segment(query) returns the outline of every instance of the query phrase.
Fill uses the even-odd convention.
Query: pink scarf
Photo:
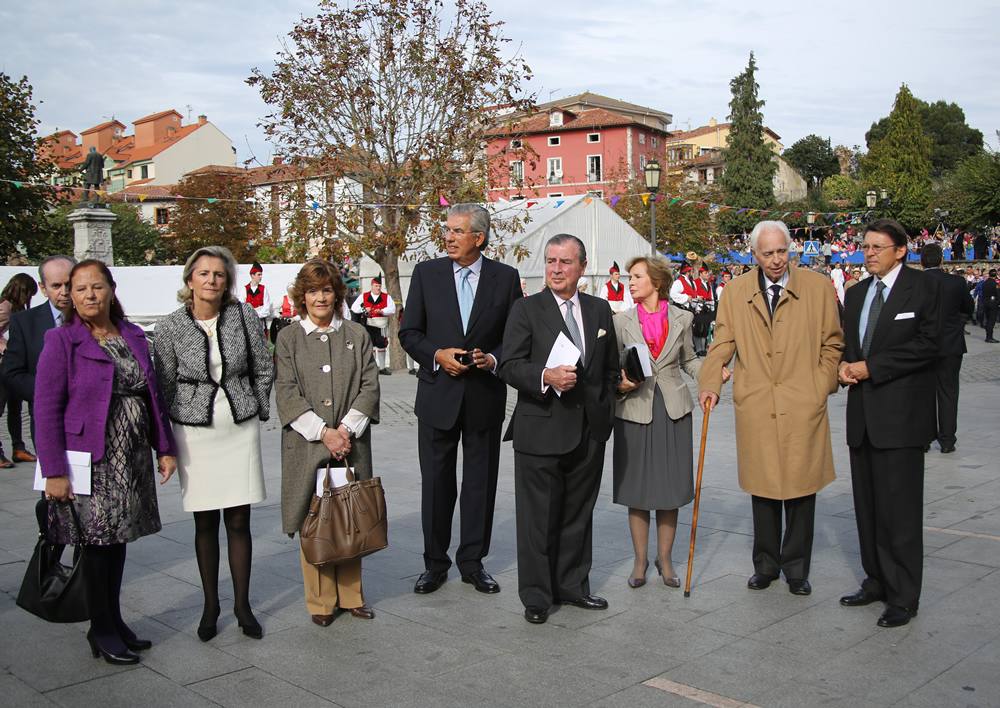
[[[659,310],[653,313],[648,313],[641,303],[637,304],[637,314],[643,336],[651,354],[654,359],[660,355],[667,338],[669,330],[668,304],[661,301],[658,306]]]

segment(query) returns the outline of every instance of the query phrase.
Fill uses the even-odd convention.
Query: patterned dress
[[[115,369],[112,394],[105,433],[105,456],[92,465],[92,495],[78,496],[75,503],[80,520],[84,545],[105,545],[126,543],[161,530],[149,436],[150,425],[147,381],[139,364],[123,338],[113,336],[100,344],[114,363]],[[68,505],[53,503],[49,505],[49,540],[54,543],[75,544],[80,540]]]

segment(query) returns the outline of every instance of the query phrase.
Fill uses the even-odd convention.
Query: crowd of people
[[[665,586],[680,587],[672,553],[679,509],[694,498],[692,419],[696,405],[708,413],[732,376],[739,486],[751,496],[753,535],[751,590],[762,590],[783,575],[793,595],[808,595],[816,494],[835,478],[826,399],[841,386],[848,387],[847,433],[864,584],[840,600],[844,606],[886,602],[879,626],[901,626],[918,613],[922,567],[921,524],[924,455],[935,438],[944,454],[954,450],[963,319],[974,316],[973,291],[983,311],[989,342],[997,315],[996,271],[959,277],[943,272],[941,246],[923,246],[924,271],[905,265],[910,241],[900,225],[884,218],[868,223],[859,235],[865,270],[859,273],[822,263],[813,268],[795,267],[793,239],[782,221],[760,221],[748,238],[755,265],[714,273],[704,262],[675,269],[661,256],[638,256],[626,262],[627,284],[616,262],[597,297],[578,290],[588,259],[584,242],[570,234],[555,234],[544,246],[545,288],[529,295],[516,269],[489,258],[490,215],[477,204],[449,208],[444,256],[415,266],[398,335],[414,370],[424,567],[413,589],[422,596],[440,589],[454,562],[463,582],[488,595],[502,589],[483,563],[490,550],[502,442],[513,444],[518,592],[527,622],[543,624],[556,604],[603,611],[609,604],[591,588],[593,511],[601,483],[606,444],[612,442],[613,501],[625,508],[635,556],[627,586],[636,590],[647,583],[651,519],[656,518],[655,571]],[[179,477],[182,507],[194,517],[194,545],[204,598],[197,634],[203,642],[216,637],[219,614],[220,524],[225,526],[235,615],[243,634],[259,640],[265,632],[249,604],[252,560],[251,507],[265,499],[260,423],[269,419],[273,387],[281,427],[281,512],[283,533],[299,533],[320,475],[330,467],[351,467],[355,479],[370,479],[376,469],[371,426],[379,423],[380,371],[386,369],[384,326],[397,307],[377,280],[350,305],[340,268],[319,258],[304,263],[275,312],[258,263],[245,287],[236,283],[236,262],[228,249],[212,246],[193,252],[184,265],[176,309],[157,323],[151,350],[143,330],[129,322],[111,271],[100,261],[51,256],[38,267],[43,304],[27,310],[35,283],[27,276],[14,277],[0,296],[4,389],[9,425],[20,419],[13,402],[27,401],[42,475],[47,533],[51,543],[82,546],[92,625],[86,637],[93,653],[112,663],[136,663],[151,644],[125,624],[119,604],[127,543],[161,530],[156,484]],[[368,621],[376,614],[363,595],[361,559],[316,567],[301,555],[305,608],[314,624],[328,627],[340,611]],[[90,453],[91,494],[75,493],[66,452]],[[11,427],[15,461],[34,460]],[[518,393],[513,415],[503,431],[508,386]],[[460,510],[458,546],[450,553],[455,504]],[[680,372],[698,383],[695,401]],[[463,463],[460,486],[456,466],[460,444]]]

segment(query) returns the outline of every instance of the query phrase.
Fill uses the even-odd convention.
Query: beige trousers
[[[333,614],[336,608],[348,609],[364,606],[361,572],[361,558],[334,565],[315,566],[308,563],[300,548],[300,560],[303,577],[306,608],[311,615],[326,615]]]

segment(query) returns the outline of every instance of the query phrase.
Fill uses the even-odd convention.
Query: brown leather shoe
[[[312,622],[317,625],[322,627],[326,627],[330,625],[334,620],[334,615],[332,614],[322,615],[324,614],[315,614],[311,616]]]
[[[5,469],[15,467],[14,463],[1,454],[0,455],[0,468]]]
[[[354,608],[348,608],[348,610],[352,616],[362,619],[374,619],[375,613],[371,607],[366,604],[360,607]]]
[[[37,457],[31,453],[24,449],[14,449],[12,456],[12,460],[15,462],[20,462],[33,463],[37,461]]]

